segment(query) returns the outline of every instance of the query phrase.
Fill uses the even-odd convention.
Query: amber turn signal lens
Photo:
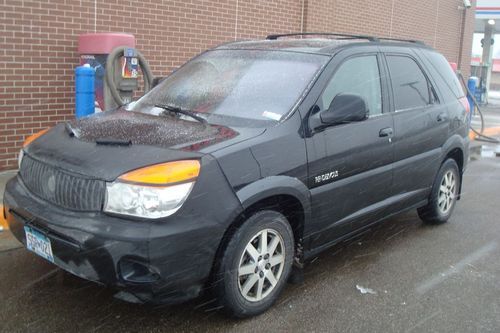
[[[120,176],[118,179],[123,182],[157,185],[165,185],[182,182],[195,179],[199,175],[200,163],[198,160],[180,160],[182,161],[177,161],[158,164],[134,170]]]
[[[30,136],[25,140],[23,144],[23,148],[26,147],[31,143],[41,136],[47,132],[50,128],[48,128],[34,134]]]

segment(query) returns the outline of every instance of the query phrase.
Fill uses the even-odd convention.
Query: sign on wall
[[[476,9],[476,19],[500,19],[500,1],[498,0],[477,0]]]

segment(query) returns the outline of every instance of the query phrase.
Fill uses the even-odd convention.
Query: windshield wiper
[[[156,104],[153,106],[166,110],[159,115],[165,115],[165,111],[169,112],[177,114],[182,114],[190,117],[204,124],[208,124],[207,120],[197,115],[193,112],[189,110],[182,109],[178,107],[173,105],[163,104]]]
[[[65,129],[67,133],[68,133],[70,137],[76,137],[76,135],[75,131],[71,125],[70,122],[65,122]]]
[[[95,141],[97,145],[101,145],[118,146],[130,146],[132,145],[132,141],[130,140],[125,140],[109,138],[99,138],[95,140]]]

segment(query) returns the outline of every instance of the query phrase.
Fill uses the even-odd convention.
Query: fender
[[[442,148],[442,159],[451,151],[454,149],[458,148],[463,152],[464,156],[464,165],[465,165],[467,161],[466,159],[468,155],[468,153],[466,145],[468,145],[467,139],[466,139],[461,136],[457,134],[455,134],[450,137],[447,140],[443,145]]]
[[[464,138],[458,134],[454,134],[446,141],[442,147],[442,151],[441,160],[444,161],[444,159],[452,150],[456,149],[460,149],[463,153],[463,157],[462,174],[464,173],[467,167],[468,160],[469,156],[469,146],[470,142],[468,137]],[[459,185],[458,200],[462,199],[461,198],[463,181],[461,181]]]
[[[236,194],[244,209],[263,199],[277,195],[289,195],[298,199],[302,206],[304,211],[304,222],[306,223],[310,220],[311,214],[311,202],[309,189],[299,179],[287,176],[272,176],[263,178],[248,185],[237,191]]]

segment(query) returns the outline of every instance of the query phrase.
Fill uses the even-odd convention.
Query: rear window
[[[450,89],[457,98],[465,96],[465,94],[461,84],[456,75],[453,71],[449,63],[444,56],[436,52],[423,52],[426,58],[428,59],[432,66],[434,68],[445,83]]]
[[[429,86],[426,78],[422,71],[415,61],[412,58],[404,56],[387,56],[386,58],[389,69],[394,95],[395,111],[424,107],[430,103],[430,95]]]

